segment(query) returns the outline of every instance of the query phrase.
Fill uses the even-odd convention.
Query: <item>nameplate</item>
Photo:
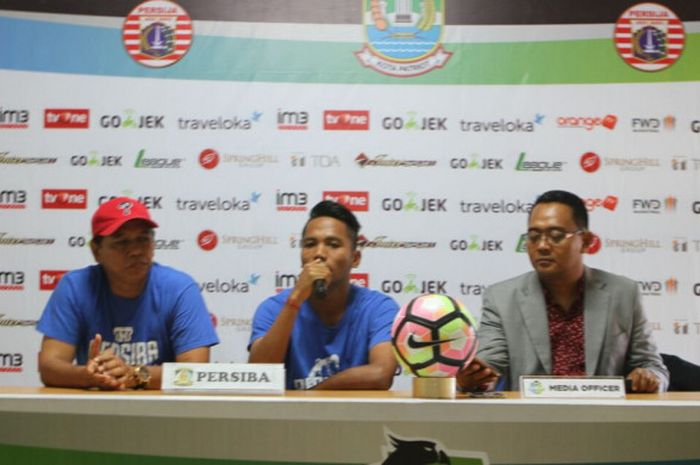
[[[163,363],[162,368],[162,379],[161,390],[168,391],[209,392],[215,393],[224,392],[246,394],[283,394],[285,389],[285,372],[283,364],[248,364],[226,363]]]
[[[617,399],[625,397],[625,385],[623,377],[576,377],[520,376],[520,387],[521,395],[525,398],[586,398],[597,399],[612,398]]]

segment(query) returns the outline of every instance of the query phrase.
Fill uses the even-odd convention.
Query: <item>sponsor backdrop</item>
[[[401,305],[423,292],[447,293],[464,302],[478,318],[483,287],[530,269],[523,243],[527,214],[537,194],[556,187],[573,191],[585,198],[598,239],[586,263],[637,279],[660,348],[700,364],[700,6],[688,1],[653,4],[618,1],[592,7],[564,1],[554,12],[533,1],[518,2],[520,11],[496,2],[358,0],[329,5],[321,1],[140,2],[6,2],[0,18],[0,62],[0,385],[38,385],[35,366],[40,337],[34,327],[47,299],[65,271],[91,264],[89,219],[97,205],[114,196],[135,196],[149,206],[158,223],[156,261],[188,271],[200,285],[222,343],[212,351],[215,362],[245,362],[252,315],[260,300],[294,283],[299,270],[300,232],[310,208],[321,199],[335,199],[354,209],[362,225],[363,261],[353,277],[356,283],[390,293]]]

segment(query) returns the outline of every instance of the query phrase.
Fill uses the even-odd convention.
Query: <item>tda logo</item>
[[[323,191],[323,200],[330,200],[339,203],[343,205],[352,211],[360,211],[365,212],[369,210],[369,193],[365,191]]]
[[[382,292],[390,294],[421,294],[436,293],[447,294],[447,280],[417,280],[416,274],[407,274],[404,279],[393,279],[383,280],[380,285]]]
[[[401,130],[440,131],[446,131],[447,129],[446,122],[448,117],[436,116],[418,116],[415,111],[409,111],[405,117],[394,116],[390,116],[382,118],[382,128],[385,130]]]
[[[454,251],[473,251],[496,252],[503,252],[503,240],[483,240],[475,235],[470,235],[468,239],[455,239],[450,241],[449,244],[450,249]]]
[[[412,192],[407,193],[405,198],[397,198],[387,197],[382,199],[381,202],[382,210],[387,211],[420,212],[428,212],[432,213],[441,212],[446,212],[447,208],[446,204],[447,200],[446,198],[420,198]]]
[[[87,190],[83,189],[42,189],[42,209],[87,209]]]
[[[89,126],[89,109],[45,109],[44,114],[44,127],[48,129],[87,129]]]

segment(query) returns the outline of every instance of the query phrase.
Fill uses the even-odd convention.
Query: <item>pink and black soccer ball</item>
[[[454,377],[458,370],[472,360],[476,353],[478,345],[475,320],[463,304],[444,294],[429,294],[416,297],[400,309],[393,323],[392,330],[392,344],[398,360],[410,373],[420,377]]]

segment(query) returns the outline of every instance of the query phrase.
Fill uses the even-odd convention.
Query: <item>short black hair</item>
[[[329,200],[323,200],[315,205],[310,211],[309,218],[302,231],[302,238],[304,235],[309,222],[315,218],[324,217],[330,217],[338,220],[344,223],[347,227],[348,233],[352,243],[352,247],[354,250],[357,246],[359,231],[361,226],[356,217],[351,211],[342,204]]]
[[[532,208],[543,203],[560,203],[569,206],[572,211],[573,219],[579,229],[588,230],[588,212],[584,202],[581,198],[571,192],[560,190],[550,190],[538,196]]]

